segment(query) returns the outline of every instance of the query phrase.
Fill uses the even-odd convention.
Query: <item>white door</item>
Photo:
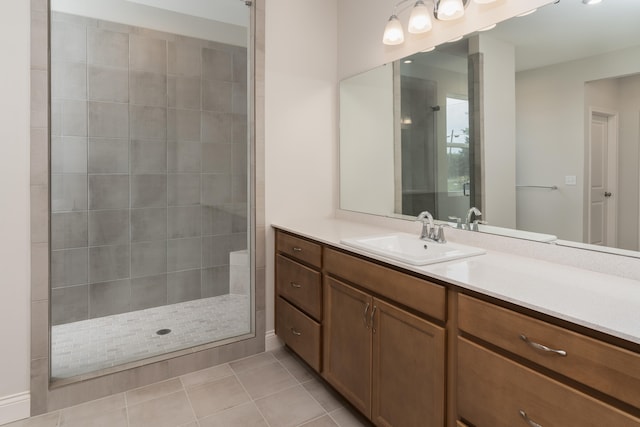
[[[616,226],[617,214],[616,210],[617,170],[617,117],[612,114],[607,114],[591,111],[590,140],[589,205],[588,243],[606,246],[616,246]]]

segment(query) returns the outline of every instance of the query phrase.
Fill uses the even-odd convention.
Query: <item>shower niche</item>
[[[51,380],[85,377],[119,366],[198,346],[227,343],[253,335],[253,239],[249,129],[250,10],[244,3],[231,0],[217,2],[206,10],[167,10],[147,5],[148,1],[75,2],[54,0],[51,4],[50,27],[51,49],[51,194],[50,198],[51,244],[50,318],[51,322]]]

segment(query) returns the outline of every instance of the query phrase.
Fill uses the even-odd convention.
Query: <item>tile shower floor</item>
[[[197,345],[245,334],[250,332],[250,296],[229,294],[158,307],[55,326],[51,330],[52,356],[52,378],[67,378],[110,367]],[[171,329],[170,333],[161,336],[155,333],[162,329]]]
[[[98,426],[121,427],[336,427],[367,427],[371,425],[357,414],[318,377],[285,348],[276,350],[192,373],[147,386],[11,424],[4,427],[79,427]]]

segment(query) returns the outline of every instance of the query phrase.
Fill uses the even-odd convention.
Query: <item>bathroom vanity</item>
[[[413,266],[341,245],[341,238],[389,231],[338,220],[326,220],[322,225],[276,226],[276,334],[295,352],[376,426],[427,426],[640,426],[640,319],[633,308],[640,293],[640,282],[492,251],[484,255],[427,266]],[[603,287],[615,295],[609,299],[597,291]]]

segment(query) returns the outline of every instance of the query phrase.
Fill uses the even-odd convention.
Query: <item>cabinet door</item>
[[[323,376],[331,384],[365,415],[370,417],[371,397],[371,335],[369,323],[372,306],[372,299],[369,295],[330,277],[325,277],[324,300],[324,345]]]
[[[376,425],[388,427],[440,427],[444,425],[445,395],[445,334],[444,329],[385,302],[374,299],[373,308],[375,312],[373,327],[373,367],[372,376],[373,382],[372,419]]]

